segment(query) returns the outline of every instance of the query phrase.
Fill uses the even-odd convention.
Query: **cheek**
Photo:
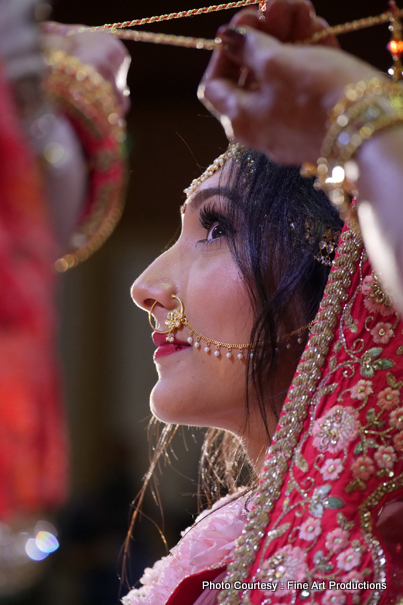
[[[166,422],[204,426],[213,426],[239,432],[244,423],[245,417],[246,365],[244,360],[238,360],[235,350],[231,359],[226,358],[226,348],[220,347],[220,357],[213,356],[214,346],[208,354],[204,352],[205,343],[203,341],[199,349],[191,348],[163,359],[157,364],[159,379],[151,394],[151,409],[156,417]],[[229,253],[224,263],[222,258],[217,263],[210,257],[208,262],[193,264],[185,288],[181,290],[185,303],[185,313],[190,325],[206,337],[220,342],[234,344],[245,344],[249,342],[253,319],[251,307],[245,286]],[[180,338],[187,338],[186,327]]]
[[[225,258],[216,263],[212,262],[198,265],[190,274],[186,294],[186,315],[191,325],[205,335],[215,340],[236,344],[248,343],[253,323],[253,314],[246,288],[240,275],[238,269],[229,252],[227,252]],[[221,354],[226,354],[222,349]]]

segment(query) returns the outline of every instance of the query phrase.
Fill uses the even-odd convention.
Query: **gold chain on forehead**
[[[240,0],[238,1],[205,7],[144,18],[92,27],[82,27],[70,33],[72,35],[86,31],[107,31],[117,37],[128,40],[170,45],[203,50],[212,50],[221,42],[217,40],[187,36],[181,36],[135,30],[125,31],[127,28],[162,22],[175,19],[197,16],[225,10],[238,9],[246,6],[259,5],[260,10],[264,8],[265,0]],[[316,44],[331,35],[335,36],[385,23],[397,17],[403,17],[403,9],[396,8],[375,16],[372,16],[333,26],[315,33],[309,38],[299,42],[303,44]]]
[[[234,157],[238,150],[239,152],[240,146],[236,144],[234,145],[230,145],[226,151],[217,158],[214,161],[201,175],[193,180],[188,188],[185,189],[184,192],[187,198],[206,180],[212,176],[222,168],[225,162],[229,159]]]

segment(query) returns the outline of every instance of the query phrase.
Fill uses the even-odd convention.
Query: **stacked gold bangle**
[[[321,156],[318,160],[315,172],[317,176],[315,187],[324,190],[332,203],[339,211],[341,217],[345,220],[352,217],[351,208],[352,199],[358,194],[356,183],[359,176],[358,166],[353,158],[362,144],[377,132],[387,127],[403,122],[403,89],[398,83],[374,78],[366,82],[362,81],[355,84],[348,86],[343,97],[339,100],[329,114],[329,127],[322,146]],[[307,164],[303,169],[306,175],[313,173]]]
[[[56,262],[56,268],[60,273],[86,259],[102,245],[112,232],[121,216],[123,207],[123,196],[126,178],[126,172],[124,159],[125,123],[112,84],[105,80],[92,66],[81,63],[76,57],[68,55],[63,51],[50,51],[45,53],[45,60],[48,66],[48,74],[44,86],[47,95],[65,114],[72,124],[87,156],[89,173],[89,190],[88,199],[78,227],[71,240],[71,249]]]

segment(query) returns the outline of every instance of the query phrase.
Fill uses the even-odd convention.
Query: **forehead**
[[[230,160],[226,165],[218,170],[198,185],[188,197],[181,208],[181,212],[184,213],[187,208],[194,210],[197,210],[202,203],[211,197],[223,195],[226,197],[230,197],[231,188],[230,183],[231,179]]]

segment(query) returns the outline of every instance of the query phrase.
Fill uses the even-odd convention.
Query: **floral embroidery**
[[[355,478],[361,479],[365,481],[368,480],[371,475],[375,472],[375,467],[370,457],[364,456],[360,456],[351,466],[351,470]]]
[[[371,381],[360,379],[357,384],[352,387],[350,394],[351,398],[360,400],[364,400],[367,397],[373,392],[372,385]]]
[[[337,479],[343,470],[343,465],[339,459],[328,458],[324,463],[320,471],[324,479],[327,480],[332,481]]]
[[[399,404],[400,400],[400,395],[399,391],[391,388],[392,387],[388,387],[381,391],[378,395],[377,402],[378,406],[382,407],[388,411],[395,407]]]
[[[358,433],[359,424],[357,418],[359,413],[353,408],[348,406],[343,408],[340,404],[333,407],[322,417],[315,421],[312,432],[314,437],[313,444],[318,449],[323,452],[328,451],[332,453],[336,453],[346,447],[350,441],[354,439]]]
[[[374,458],[380,468],[392,469],[394,464],[396,461],[397,457],[392,446],[380,446],[376,452]]]
[[[344,583],[351,583],[354,585],[356,585],[364,581],[364,577],[363,574],[359,573],[360,572],[353,570],[355,571],[351,571],[340,579]],[[350,588],[345,590],[353,594],[359,594],[362,590],[358,588]]]
[[[382,289],[376,275],[373,272],[372,274],[364,278],[361,290],[364,297],[364,305],[371,313],[379,313],[383,316],[388,316],[394,313],[390,299],[386,293]]]
[[[393,442],[396,450],[400,452],[401,451],[403,451],[403,431],[401,431],[394,437]]]
[[[340,553],[337,557],[337,564],[339,568],[348,571],[352,570],[354,567],[358,566],[361,560],[361,556],[360,552],[352,548],[350,548]]]
[[[399,408],[391,412],[389,421],[390,425],[398,430],[399,430],[403,429],[403,408]]]
[[[325,593],[324,597],[322,599],[322,604],[325,605],[344,605],[346,598],[343,592],[339,590],[327,590]]]
[[[340,527],[328,533],[326,537],[326,541],[325,545],[331,552],[337,553],[344,549],[348,545],[349,541],[349,533],[341,528]]]
[[[301,525],[299,533],[299,537],[305,540],[309,541],[313,541],[316,537],[320,535],[321,531],[321,523],[319,519],[314,518],[310,517]]]
[[[377,344],[388,344],[391,339],[394,335],[394,331],[391,324],[388,322],[384,323],[379,321],[375,326],[370,332],[373,337],[374,342]]]
[[[270,582],[281,582],[275,594],[281,596],[291,592],[287,585],[288,581],[296,581],[300,582],[306,579],[308,570],[306,562],[306,554],[300,547],[294,547],[287,545],[278,550],[274,556],[267,560],[262,564],[259,576],[263,581]]]

